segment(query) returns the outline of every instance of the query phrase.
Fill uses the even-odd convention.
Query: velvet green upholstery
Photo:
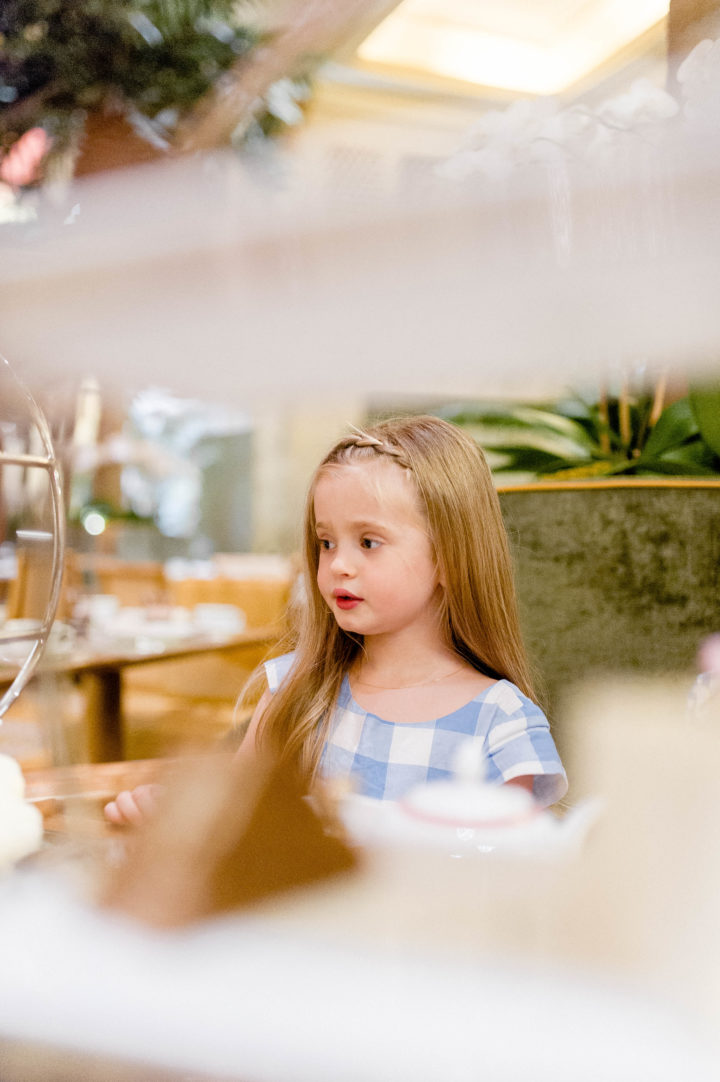
[[[547,687],[546,704],[551,715],[569,682],[609,672],[693,674],[698,644],[703,637],[720,629],[720,485],[701,487],[649,487],[639,480],[630,487],[597,487],[506,490],[499,495],[514,555],[522,623],[528,649]]]

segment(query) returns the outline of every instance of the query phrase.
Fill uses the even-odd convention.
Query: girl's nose
[[[334,551],[331,563],[331,568],[334,574],[351,575],[354,573],[354,567],[350,556],[347,550],[338,546]]]

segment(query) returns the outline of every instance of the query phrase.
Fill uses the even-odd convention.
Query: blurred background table
[[[286,615],[296,572],[292,560],[251,554],[218,554],[210,560],[139,560],[66,550],[62,586],[50,647],[31,685],[9,711],[0,730],[0,749],[18,758],[25,768],[72,762],[149,758],[209,746],[247,720],[249,709],[239,718],[234,707],[247,679],[280,640],[287,627]],[[36,589],[39,579],[20,552],[13,563],[4,611],[8,634],[11,621],[41,620],[47,590]],[[7,687],[18,667],[16,652],[6,654],[7,665],[0,664],[0,688]],[[57,630],[60,642],[52,643]]]
[[[156,673],[169,691],[191,695],[193,681],[196,695],[203,698],[203,686],[193,674],[195,664],[203,659],[224,659],[236,673],[237,692],[259,660],[277,639],[277,627],[250,629],[240,633],[199,636],[172,643],[154,642],[149,638],[134,647],[126,644],[114,646],[110,640],[98,647],[82,641],[65,656],[46,660],[33,682],[49,682],[56,678],[70,677],[77,683],[83,695],[88,761],[93,762],[110,762],[124,758],[124,693],[128,671],[146,667]],[[7,667],[0,670],[0,688],[12,682],[16,670]],[[191,685],[186,688],[176,687],[177,666]]]

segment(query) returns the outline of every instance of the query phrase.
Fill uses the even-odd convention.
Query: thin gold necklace
[[[386,690],[390,691],[399,690],[404,690],[433,684],[437,683],[454,675],[461,671],[466,666],[460,665],[455,669],[442,675],[429,680],[419,681],[421,682],[391,687],[374,684],[362,679],[358,675],[355,679],[355,682],[367,687],[379,690]]]

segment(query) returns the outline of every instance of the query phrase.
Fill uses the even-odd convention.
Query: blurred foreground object
[[[179,116],[187,112],[210,88],[214,81],[254,47],[256,37],[238,18],[232,0],[197,0],[138,2],[131,0],[96,0],[91,4],[78,4],[70,0],[28,0],[21,4],[8,4],[0,17],[3,46],[0,69],[3,93],[0,111],[0,152],[7,151],[0,169],[8,183],[22,187],[43,180],[44,157],[50,155],[50,177],[53,172],[52,157],[67,156],[80,173],[103,167],[146,161],[169,149],[169,135]],[[30,130],[42,131],[48,143],[32,169],[9,168],[14,149]]]
[[[541,399],[643,364],[652,383],[665,371],[697,374],[699,382],[713,383],[720,346],[720,320],[715,294],[720,246],[720,150],[713,85],[705,109],[654,123],[651,137],[631,127],[618,132],[608,120],[592,128],[609,137],[590,150],[545,138],[543,125],[509,154],[510,174],[434,178],[422,191],[378,192],[352,176],[331,191],[320,166],[288,157],[282,184],[263,183],[235,155],[220,152],[179,159],[76,181],[60,214],[27,237],[15,231],[14,246],[0,266],[0,307],[6,351],[22,356],[26,380],[95,373],[111,395],[118,386],[132,393],[152,381],[193,396],[211,386],[213,398],[249,410],[271,403],[346,401],[349,393],[454,397],[503,396]],[[548,158],[526,160],[536,144],[557,152]]]
[[[456,859],[487,859],[491,853],[502,859],[557,860],[575,858],[581,853],[589,830],[601,813],[601,806],[590,801],[559,819],[528,791],[516,785],[494,783],[487,777],[487,764],[482,740],[469,738],[459,747],[452,776],[442,780],[437,779],[415,786],[399,801],[381,800],[347,794],[340,803],[339,813],[352,839],[367,846],[396,849],[401,860],[404,850],[425,847]]]
[[[27,0],[7,5],[0,15],[0,179],[17,188],[129,165],[136,165],[166,154],[239,143],[250,130],[255,137],[278,133],[303,118],[301,105],[309,95],[308,73],[323,52],[351,31],[363,6],[356,0],[304,0],[283,11],[281,20],[271,4],[247,5],[230,0],[99,0],[81,5],[73,0]],[[20,155],[15,150],[32,133],[33,148]],[[255,7],[265,9],[264,32],[258,30]]]
[[[593,834],[592,874],[569,887],[574,896],[566,934],[584,943],[583,955],[622,970],[655,992],[670,997],[718,1031],[720,1016],[720,955],[715,932],[720,895],[720,868],[716,859],[720,812],[716,780],[720,769],[720,701],[717,697],[702,720],[687,713],[690,681],[626,677],[591,684],[576,690],[567,706],[574,737],[574,754],[567,771],[574,780],[574,796],[602,793],[607,810]]]
[[[266,894],[264,903],[198,922],[193,915],[212,904],[218,870],[248,824],[247,813],[270,775],[238,784],[234,825],[225,828],[218,810],[235,784],[225,778],[219,800],[206,790],[230,762],[197,764],[205,777],[199,809],[173,795],[173,817],[135,837],[145,863],[130,853],[127,893],[101,908],[78,898],[40,862],[0,882],[0,1036],[12,1053],[2,1080],[26,1082],[85,1077],[62,1062],[69,1050],[106,1059],[86,1077],[117,1079],[132,1065],[138,1078],[177,1082],[188,1075],[274,1082],[391,1082],[404,1077],[420,1082],[518,1081],[573,1082],[590,1075],[594,1082],[711,1082],[720,1068],[717,924],[720,878],[713,856],[718,830],[717,778],[720,743],[710,729],[685,725],[685,689],[662,681],[604,681],[576,698],[570,712],[579,737],[570,772],[576,794],[603,794],[607,807],[579,859],[565,862],[455,860],[426,848],[399,848],[391,854],[367,849],[359,875],[325,877],[310,889]],[[284,843],[273,849],[257,843],[253,851],[269,867],[283,859]],[[183,901],[171,896],[197,872],[204,883]],[[145,844],[153,831],[157,850],[157,873]],[[201,814],[201,828],[183,839],[191,816]],[[285,837],[294,833],[284,810],[279,816]]]
[[[356,856],[315,812],[292,770],[276,765],[261,767],[247,764],[230,756],[201,758],[172,781],[156,814],[129,839],[127,859],[111,875],[101,894],[104,905],[155,927],[176,927],[257,903],[270,896],[350,871],[356,864]]]
[[[39,848],[42,840],[43,823],[40,811],[25,800],[25,782],[21,771],[16,761],[8,756],[0,754],[0,875],[7,870],[16,862]]]
[[[706,724],[711,725],[720,738],[720,633],[715,632],[701,642],[697,657],[698,674],[689,693],[688,712],[690,722],[696,724]]]

